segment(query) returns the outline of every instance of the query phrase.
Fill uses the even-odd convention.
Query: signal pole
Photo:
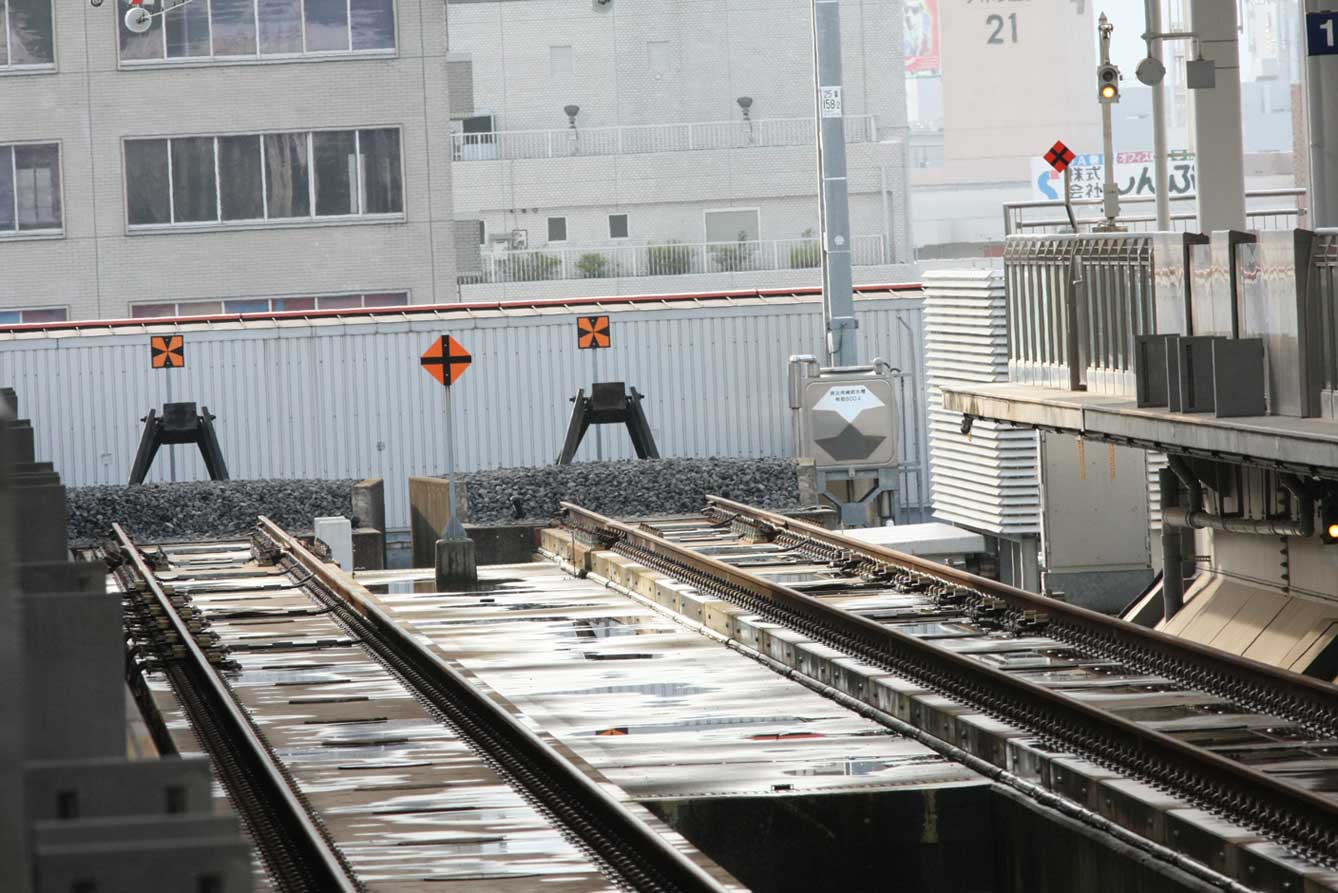
[[[1099,229],[1106,232],[1117,232],[1121,229],[1116,223],[1120,209],[1119,194],[1115,179],[1115,158],[1113,146],[1112,105],[1120,100],[1119,82],[1121,77],[1119,70],[1110,60],[1110,40],[1114,27],[1103,12],[1099,19],[1099,27],[1101,60],[1098,69],[1098,98],[1102,109],[1104,178],[1103,203],[1105,222]]]
[[[856,334],[858,323],[854,315],[846,148],[844,128],[839,0],[811,0],[815,80],[817,154],[820,189],[820,229],[824,314],[826,326],[826,355],[829,366],[854,366],[858,361]]]

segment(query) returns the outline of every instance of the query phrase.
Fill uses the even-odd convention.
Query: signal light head
[[[1338,544],[1338,492],[1331,491],[1321,504],[1320,515],[1320,531],[1321,541],[1327,545]]]
[[[1102,64],[1097,71],[1099,100],[1103,103],[1119,102],[1119,87],[1120,73],[1118,67],[1113,64]]]

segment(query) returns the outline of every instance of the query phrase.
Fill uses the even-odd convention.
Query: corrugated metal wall
[[[454,389],[460,469],[545,465],[555,460],[568,421],[571,395],[594,380],[624,380],[646,394],[645,407],[662,456],[781,456],[793,453],[791,422],[785,391],[786,362],[791,353],[819,353],[822,305],[811,297],[718,304],[612,308],[612,350],[577,351],[575,313],[545,311],[423,314],[414,317],[238,323],[153,328],[184,333],[187,367],[167,372],[149,369],[148,329],[60,331],[0,341],[0,381],[17,389],[21,415],[35,422],[38,458],[52,460],[69,486],[126,482],[147,409],[173,401],[195,401],[214,412],[226,459],[233,478],[386,478],[387,526],[408,527],[407,476],[443,472],[446,427],[443,390],[421,370],[418,359],[433,337],[450,332],[471,351],[475,363]],[[927,469],[921,299],[890,297],[858,300],[862,357],[881,356],[907,373],[903,457]],[[208,478],[193,446],[160,451],[149,480]],[[576,460],[632,457],[625,430],[606,427],[598,437],[589,434]],[[903,501],[914,506],[924,498],[928,481],[911,476]]]

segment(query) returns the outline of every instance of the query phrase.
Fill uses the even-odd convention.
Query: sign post
[[[1338,107],[1338,30],[1338,9],[1331,0],[1304,0],[1307,59],[1304,72],[1304,78],[1310,139],[1309,156],[1310,173],[1309,186],[1310,228],[1338,227]]]
[[[1078,230],[1072,206],[1071,175],[1070,166],[1076,156],[1062,141],[1057,141],[1043,156],[1045,161],[1064,175],[1064,204],[1072,230],[1076,234]]]
[[[446,457],[448,486],[449,518],[435,549],[436,584],[442,590],[454,584],[472,584],[477,582],[477,571],[473,543],[466,533],[458,517],[455,453],[455,429],[451,394],[455,383],[472,363],[472,358],[466,349],[449,334],[432,341],[419,362],[429,374],[445,387],[447,427]]]
[[[162,369],[167,370],[185,368],[185,360],[184,337],[180,335],[154,336],[150,337],[151,368],[155,370]],[[168,450],[169,466],[169,481],[176,482],[175,450]],[[172,385],[173,376],[167,375],[165,381],[165,406],[173,402]]]
[[[594,383],[600,381],[598,359],[600,350],[611,348],[611,331],[609,315],[579,317],[577,321],[578,333],[578,350],[590,351],[592,370],[592,389]],[[602,461],[602,437],[598,426],[594,432],[596,461]]]

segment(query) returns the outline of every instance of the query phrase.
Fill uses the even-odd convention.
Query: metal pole
[[[1240,70],[1236,3],[1219,0],[1190,0],[1191,32],[1195,35],[1200,54],[1215,63],[1215,87],[1193,90],[1194,120],[1197,166],[1197,198],[1200,232],[1229,229],[1244,230],[1246,226]]]
[[[1167,514],[1180,506],[1180,483],[1173,469],[1164,466],[1159,473],[1159,490],[1162,515],[1162,580],[1163,618],[1169,621],[1183,607],[1183,592],[1184,586],[1181,529],[1170,524],[1167,519]]]
[[[1078,234],[1078,228],[1074,211],[1072,205],[1071,178],[1071,167],[1066,166],[1063,173],[1064,204],[1067,216],[1073,233]]]
[[[1165,232],[1170,230],[1168,151],[1166,141],[1165,98],[1165,84],[1163,76],[1152,88],[1152,104],[1154,155],[1154,178],[1156,221],[1157,230]],[[1145,0],[1145,37],[1148,57],[1162,64],[1163,54],[1161,41],[1150,37],[1161,32],[1162,26],[1161,0]]]
[[[593,431],[595,442],[595,455],[596,461],[603,462],[602,445],[601,425],[593,425]],[[598,357],[600,352],[599,348],[592,347],[590,351],[592,358],[592,384],[591,393],[593,393],[593,384],[599,381],[598,362]]]
[[[1115,157],[1113,147],[1112,106],[1110,102],[1102,102],[1103,152],[1103,164],[1105,175],[1103,191],[1103,202],[1106,231],[1114,231],[1119,213],[1119,193],[1115,181]],[[1105,66],[1110,63],[1110,39],[1113,27],[1103,12],[1099,20],[1101,65]]]
[[[879,168],[880,176],[880,191],[884,236],[884,241],[881,259],[883,263],[893,263],[893,251],[892,245],[893,231],[887,183],[886,165],[880,162]]]
[[[167,450],[169,463],[169,479],[172,483],[177,481],[176,464],[176,454],[175,449],[169,446]],[[169,367],[166,371],[166,379],[165,383],[166,393],[166,403],[173,403],[172,384],[173,371]]]
[[[454,415],[451,396],[452,386],[446,386],[447,450],[448,499],[450,504],[449,519],[441,539],[448,541],[461,541],[469,539],[458,517],[456,479]]]
[[[818,172],[820,181],[820,234],[828,366],[850,366],[857,364],[856,320],[854,316],[846,150],[844,128],[839,0],[811,0],[814,57]]]
[[[1303,65],[1309,137],[1309,203],[1310,215],[1309,228],[1338,227],[1338,166],[1338,59],[1338,55],[1309,55]],[[1305,14],[1338,10],[1336,0],[1305,0],[1301,28],[1306,31]],[[1309,53],[1308,40],[1303,38],[1300,51]]]

